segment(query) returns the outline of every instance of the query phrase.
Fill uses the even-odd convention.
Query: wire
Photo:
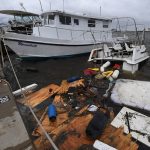
[[[52,139],[43,127],[36,115],[33,110],[31,106],[30,105],[28,106],[32,114],[40,127],[47,138],[55,150],[59,150],[55,144]],[[8,58],[11,66],[16,80],[19,87],[24,98],[26,98],[26,97],[23,91],[20,83],[18,79],[17,75],[15,71],[11,60],[9,55],[5,42],[3,37],[3,39],[4,47]]]

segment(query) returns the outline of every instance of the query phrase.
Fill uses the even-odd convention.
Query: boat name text
[[[35,44],[31,44],[23,42],[18,42],[18,45],[23,46],[36,47],[38,46]]]

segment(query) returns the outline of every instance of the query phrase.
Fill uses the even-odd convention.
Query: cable
[[[47,138],[55,150],[59,150],[49,135],[43,127],[36,115],[30,105],[28,106],[32,114],[40,127]],[[26,98],[26,97],[22,89],[21,85],[19,81],[16,73],[13,66],[12,62],[8,53],[8,51],[3,37],[4,48],[6,52],[8,58],[11,66],[16,80],[19,87],[24,98]]]

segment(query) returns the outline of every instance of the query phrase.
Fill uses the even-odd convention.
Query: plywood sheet
[[[150,134],[150,117],[148,117],[142,114],[130,109],[126,107],[123,107],[122,109],[111,123],[114,127],[118,128],[122,126],[124,127],[124,131],[127,135],[129,132],[127,122],[127,120],[125,116],[126,115],[126,111],[129,115],[129,123],[131,130],[130,134],[131,132],[132,137],[138,140],[144,144],[150,147],[150,142],[148,141],[148,137]],[[131,131],[134,130],[135,130],[139,132]]]

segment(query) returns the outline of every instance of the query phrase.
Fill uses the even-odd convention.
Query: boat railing
[[[90,33],[91,35],[91,40],[92,38],[95,44],[97,40],[98,41],[101,41],[99,40],[107,41],[107,39],[112,32],[110,31],[105,31],[101,30],[103,31],[97,30],[90,30],[92,29],[88,30],[74,29],[69,29],[58,27],[45,25],[44,27],[52,28],[56,30],[56,35],[59,40],[61,38],[59,32],[59,30],[65,30],[70,32],[70,38],[71,36],[70,40],[74,40],[80,38],[78,37],[82,37],[83,40],[86,40],[86,34]],[[77,31],[81,32],[81,34],[75,37],[73,37],[73,32],[77,32]],[[39,37],[40,35],[40,26],[38,26],[38,27]],[[96,38],[95,34],[99,34],[98,38]],[[103,36],[101,35],[104,34]]]

